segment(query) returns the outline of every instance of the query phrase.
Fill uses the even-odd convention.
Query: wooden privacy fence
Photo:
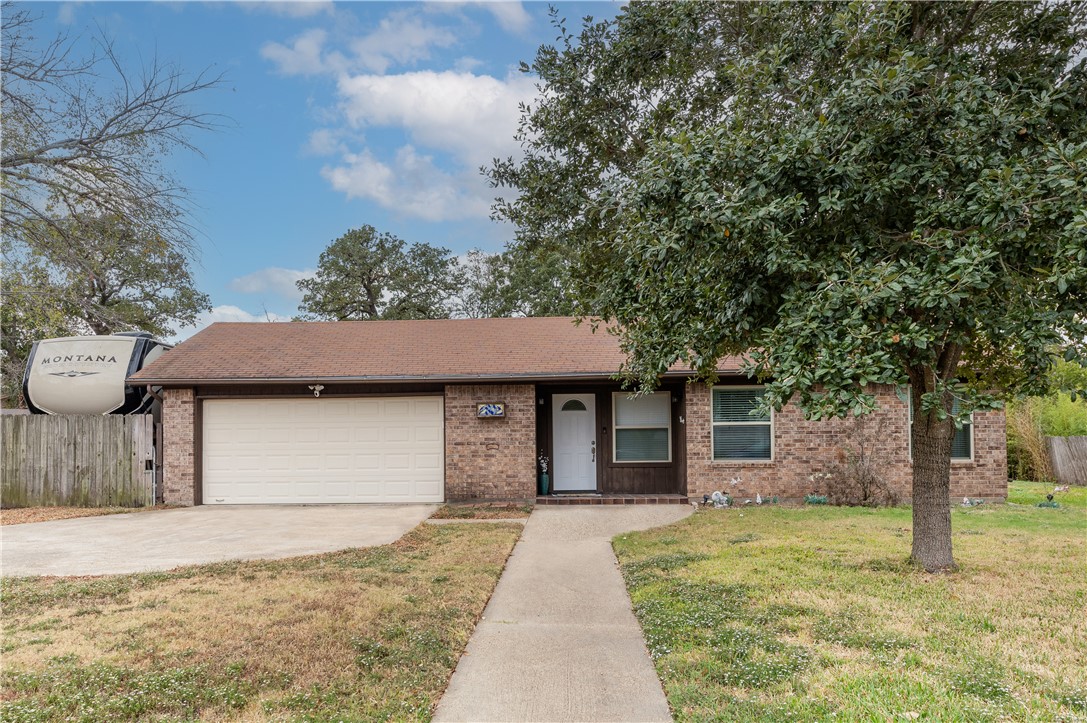
[[[1087,485],[1087,436],[1072,436],[1068,437],[1047,437],[1047,441],[1052,468],[1058,483],[1064,485]]]
[[[155,504],[154,423],[151,415],[1,415],[0,420],[2,427],[0,458],[0,503],[5,508],[43,505],[114,506],[136,507]]]

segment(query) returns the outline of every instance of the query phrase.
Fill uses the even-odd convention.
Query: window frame
[[[637,460],[617,460],[617,442],[619,430],[634,429],[651,429],[655,430],[665,428],[658,425],[619,425],[616,421],[618,404],[616,400],[620,397],[628,398],[633,395],[626,392],[612,392],[611,403],[611,421],[612,425],[611,444],[611,465],[668,465],[673,463],[673,427],[672,420],[673,414],[671,392],[661,390],[650,393],[654,395],[667,395],[668,406],[667,427],[668,457],[664,460],[657,459],[651,460],[647,459]]]
[[[967,464],[975,462],[975,412],[971,412],[969,420],[969,437],[968,435],[970,453],[968,457],[961,457],[951,456],[950,460],[952,464]],[[908,450],[908,459],[910,464],[913,465],[912,444],[912,425],[913,419],[912,392],[907,385],[907,426],[906,426]],[[956,434],[962,430],[956,429]],[[954,444],[954,438],[951,443]]]
[[[713,409],[714,393],[719,390],[726,391],[735,391],[752,389],[761,390],[765,389],[765,385],[713,385],[710,391],[709,405],[710,435],[710,458],[712,462],[733,465],[772,463],[776,461],[776,414],[774,410],[770,410],[769,420],[747,421],[740,422],[732,421],[717,422],[714,418]],[[744,459],[732,458],[716,458],[715,453],[714,436],[716,428],[728,426],[765,426],[769,428],[770,442],[770,454],[768,458],[748,458]]]

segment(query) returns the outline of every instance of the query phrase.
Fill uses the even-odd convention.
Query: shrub
[[[1008,405],[1006,417],[1008,446],[1008,471],[1014,478],[1046,482],[1052,481],[1054,478],[1042,423],[1041,406],[1046,403],[1046,398],[1032,397]]]
[[[1061,393],[1051,397],[1045,398],[1039,406],[1040,420],[1042,429],[1047,436],[1087,436],[1087,401],[1082,398],[1072,401],[1070,394]]]
[[[1054,478],[1045,437],[1087,436],[1087,399],[1079,395],[1075,401],[1068,392],[1055,392],[1046,397],[1031,397],[1007,404],[1007,430],[1009,475],[1013,478],[1050,483]],[[1060,359],[1050,373],[1050,383],[1053,389],[1087,389],[1087,368]]]
[[[830,472],[823,477],[829,503],[833,505],[876,507],[898,505],[899,496],[883,477],[880,471],[888,466],[878,452],[880,440],[884,439],[884,419],[880,417],[875,418],[857,417],[851,423],[843,444],[838,448],[838,462],[830,466]]]

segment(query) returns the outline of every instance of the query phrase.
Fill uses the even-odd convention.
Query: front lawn
[[[786,720],[976,721],[997,720],[1084,720],[1087,714],[1087,515],[1079,490],[1057,495],[1061,510],[1033,507],[1052,487],[1015,485],[1011,496],[1024,504],[989,505],[953,511],[954,544],[959,573],[931,576],[909,565],[911,512],[907,509],[788,508],[770,507],[702,511],[674,526],[618,536],[614,543],[639,621],[677,720],[765,721]]]
[[[484,505],[448,504],[442,506],[432,515],[432,519],[523,519],[528,517],[532,511],[532,505],[502,504]]]
[[[1,721],[242,719],[247,720],[428,720],[524,526],[500,523],[487,525],[421,525],[393,545],[276,561],[241,562],[189,567],[172,572],[90,578],[3,579]]]

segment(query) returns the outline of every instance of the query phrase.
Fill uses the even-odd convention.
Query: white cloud
[[[321,156],[326,156],[333,155],[337,153],[346,153],[347,149],[340,138],[341,134],[338,130],[330,128],[323,128],[313,131],[310,135],[304,147],[304,151],[311,154]]]
[[[525,9],[520,0],[474,0],[467,2],[460,0],[432,0],[428,4],[429,8],[441,11],[456,11],[465,6],[473,6],[482,8],[490,12],[501,27],[508,32],[522,33],[529,29],[533,21],[531,16]]]
[[[318,128],[307,139],[302,152],[334,158],[320,171],[333,188],[352,198],[366,199],[400,213],[433,221],[489,216],[493,193],[478,171],[496,157],[518,156],[521,148],[514,138],[520,116],[520,104],[536,98],[535,80],[514,71],[504,78],[473,72],[482,62],[467,55],[453,61],[455,69],[410,71],[386,74],[390,68],[426,60],[434,49],[456,46],[463,35],[414,9],[391,11],[368,33],[349,42],[336,41],[338,30],[310,29],[284,44],[269,42],[260,51],[282,74],[307,76],[324,75],[336,78],[336,107],[323,106]],[[499,10],[480,2],[507,27],[522,27],[531,19],[520,3],[503,3]],[[367,141],[368,129],[401,130],[405,138],[389,140],[387,135],[380,135],[383,145]],[[459,6],[439,4],[439,9]]]
[[[57,13],[57,22],[64,25],[70,25],[74,23],[76,19],[76,3],[68,2],[60,3]]]
[[[288,75],[315,75],[325,73],[340,73],[360,70],[384,74],[391,66],[411,64],[430,58],[432,49],[453,47],[458,41],[458,35],[448,28],[432,24],[408,11],[398,11],[388,14],[371,32],[348,42],[349,52],[345,54],[335,50],[326,52],[327,31],[317,28],[308,30],[295,37],[288,45],[276,42],[266,42],[261,49],[261,56],[275,63],[279,72]]]
[[[454,70],[462,72],[470,72],[474,70],[485,63],[481,60],[470,56],[464,56],[456,60],[454,64]]]
[[[381,20],[377,28],[368,34],[351,42],[350,47],[360,68],[383,74],[392,64],[408,64],[428,59],[432,48],[447,48],[457,44],[458,36],[449,29],[434,25],[407,11],[399,11],[390,14]]]
[[[288,75],[315,75],[329,71],[330,67],[322,52],[327,35],[326,31],[319,29],[311,29],[296,37],[290,46],[272,42],[264,44],[260,51],[262,57],[275,63],[281,73]]]
[[[391,165],[380,161],[367,148],[359,153],[345,154],[340,165],[323,167],[322,174],[334,188],[346,194],[348,198],[360,198],[374,201],[386,208],[430,221],[436,221],[486,216],[489,211],[489,198],[486,185],[475,175],[448,173],[435,166],[432,156],[420,155],[411,145],[400,147]]]
[[[210,312],[204,312],[199,316],[196,324],[190,327],[181,328],[178,332],[170,341],[175,343],[185,340],[213,323],[220,322],[281,322],[290,321],[290,317],[270,312],[264,311],[254,314],[233,305],[222,305],[214,307]]]
[[[419,71],[394,75],[371,75],[341,76],[338,84],[343,115],[354,127],[391,126],[404,128],[416,145],[450,152],[473,169],[495,157],[517,153],[519,147],[513,138],[519,117],[518,103],[536,97],[532,79],[516,74],[502,80],[491,76],[452,71]]]
[[[247,2],[242,4],[249,10],[265,12],[281,16],[297,18],[311,17],[323,13],[331,13],[335,10],[331,0],[291,0],[287,1],[275,0],[261,0],[257,2]]]
[[[521,2],[512,0],[501,1],[492,1],[472,3],[484,7],[490,11],[503,29],[516,33],[523,33],[532,25],[532,18],[525,9]]]
[[[242,293],[253,294],[274,294],[292,301],[300,301],[304,295],[296,286],[297,281],[314,276],[315,270],[300,270],[277,267],[268,267],[232,280],[229,285],[232,290]]]

